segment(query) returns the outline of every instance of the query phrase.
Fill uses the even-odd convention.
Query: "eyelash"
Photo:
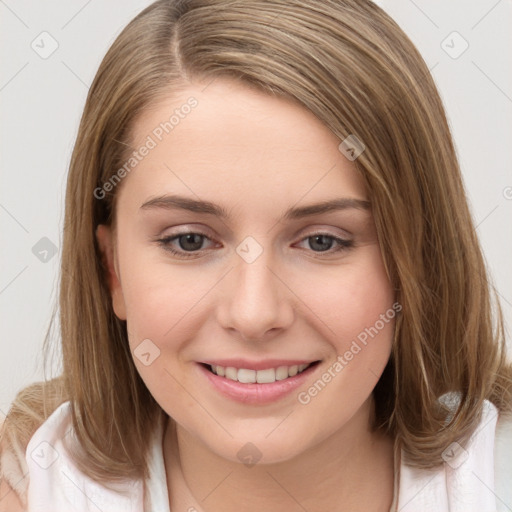
[[[197,231],[189,231],[169,236],[156,240],[157,243],[162,246],[165,250],[182,259],[193,258],[202,250],[194,251],[180,251],[173,249],[170,245],[171,242],[178,239],[182,236],[191,235],[198,235],[210,240],[210,238],[204,233]],[[326,254],[330,255],[338,252],[352,248],[355,245],[353,241],[340,238],[328,233],[320,232],[316,232],[308,235],[300,240],[303,241],[318,236],[323,236],[331,239],[339,245],[335,250],[329,249],[325,251],[312,251],[315,253],[321,255]]]

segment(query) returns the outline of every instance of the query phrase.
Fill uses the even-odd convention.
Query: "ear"
[[[100,224],[96,230],[96,237],[102,256],[102,263],[104,268],[108,286],[111,294],[114,312],[120,320],[126,320],[126,307],[119,277],[117,258],[114,248],[115,247],[112,228],[106,225]]]

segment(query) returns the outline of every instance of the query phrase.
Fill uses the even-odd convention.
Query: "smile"
[[[248,369],[244,368],[226,367],[218,365],[207,365],[209,370],[216,375],[235,381],[246,384],[256,383],[263,384],[268,384],[287,379],[301,373],[309,367],[317,363],[314,362],[306,364],[287,366],[279,366],[275,368],[271,368],[259,370]]]
[[[291,394],[295,390],[306,383],[320,366],[321,360],[310,362],[306,360],[290,360],[276,359],[256,362],[242,359],[221,359],[201,362],[197,364],[200,379],[204,378],[215,391],[224,397],[246,405],[263,406],[283,399]]]

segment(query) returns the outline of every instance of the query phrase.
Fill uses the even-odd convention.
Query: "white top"
[[[415,469],[407,466],[400,461],[395,461],[399,474],[396,480],[394,500],[390,512],[511,512],[512,505],[512,416],[503,416],[498,420],[498,411],[494,405],[486,400],[480,424],[465,449],[455,443],[446,449],[443,456],[445,464],[433,470]],[[65,402],[40,426],[28,443],[25,455],[29,476],[27,496],[28,512],[83,512],[87,511],[104,512],[170,512],[162,447],[163,435],[163,422],[156,427],[151,447],[149,466],[150,476],[146,481],[130,480],[113,491],[93,481],[78,470],[64,448],[63,442],[64,436],[73,435],[69,402]],[[12,481],[12,473],[9,478],[7,468],[1,467],[1,475]]]

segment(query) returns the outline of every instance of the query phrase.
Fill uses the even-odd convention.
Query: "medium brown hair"
[[[367,147],[354,163],[366,182],[386,269],[403,309],[397,320],[391,358],[375,389],[376,407],[375,425],[401,442],[410,464],[429,468],[442,462],[441,453],[454,439],[463,444],[479,422],[482,403],[487,398],[503,411],[511,407],[511,370],[506,361],[501,315],[497,302],[493,321],[490,285],[467,203],[457,159],[442,103],[426,64],[408,37],[384,11],[368,0],[158,0],[139,14],[120,34],[104,58],[89,91],[71,161],[67,186],[60,289],[60,316],[64,374],[44,385],[22,392],[13,404],[3,436],[12,443],[26,443],[38,424],[62,401],[71,400],[74,427],[83,450],[76,460],[84,472],[97,480],[147,476],[146,456],[154,419],[163,413],[138,374],[130,353],[125,323],[115,316],[95,232],[97,225],[115,223],[116,187],[100,201],[93,193],[113,176],[133,150],[133,128],[139,115],[192,80],[234,79],[269,94],[292,99],[316,115],[341,141],[353,133]],[[459,404],[451,418],[439,398],[447,392],[458,392]]]

